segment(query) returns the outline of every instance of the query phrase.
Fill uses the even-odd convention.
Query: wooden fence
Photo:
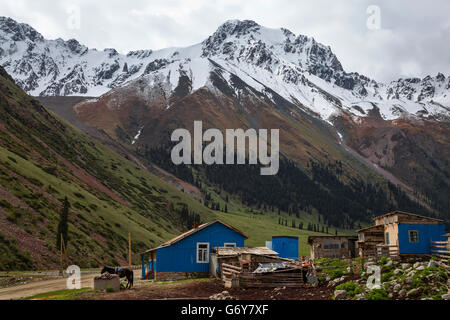
[[[399,247],[396,245],[386,245],[382,244],[384,245],[377,245],[376,252],[377,250],[376,254],[378,258],[384,256],[389,257],[393,259],[395,259],[399,257]]]
[[[447,241],[431,241],[431,254],[442,258],[449,259],[450,257],[450,243]]]

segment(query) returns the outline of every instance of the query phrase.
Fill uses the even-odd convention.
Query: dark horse
[[[116,274],[121,278],[122,278],[126,277],[128,282],[126,289],[131,289],[131,288],[133,285],[133,272],[131,269],[127,268],[116,268],[112,267],[104,266],[101,272],[101,274],[107,272],[110,274]]]

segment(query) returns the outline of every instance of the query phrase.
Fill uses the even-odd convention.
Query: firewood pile
[[[119,276],[115,274],[111,274],[107,272],[103,273],[102,275],[94,277],[94,280],[111,280]]]

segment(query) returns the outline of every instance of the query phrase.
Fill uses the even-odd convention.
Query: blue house
[[[373,250],[380,246],[389,247],[391,251],[395,251],[400,255],[431,255],[431,241],[446,241],[445,234],[445,225],[443,220],[399,211],[395,211],[375,218],[375,226],[362,229],[357,232],[359,237],[358,246],[360,250],[360,255],[366,256],[366,252]]]
[[[167,272],[174,273],[178,272],[187,273],[205,273],[209,272],[209,262],[211,249],[215,247],[244,247],[244,240],[249,238],[239,230],[221,221],[217,220],[203,224],[184,233],[170,240],[155,248],[149,250],[142,254],[142,277],[146,278],[146,265],[148,265],[148,269],[154,273],[159,272]],[[145,258],[148,253],[149,258],[147,262]]]

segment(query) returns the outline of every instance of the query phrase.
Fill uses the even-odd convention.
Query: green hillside
[[[187,206],[189,212],[200,214],[202,221],[212,217],[208,209],[162,181],[144,168],[118,155],[49,112],[35,100],[27,95],[15,85],[6,73],[1,69],[0,78],[0,246],[0,269],[56,267],[59,263],[59,259],[55,236],[62,201],[66,196],[71,204],[68,251],[71,262],[84,266],[95,265],[93,256],[112,264],[124,263],[126,258],[128,233],[132,235],[133,253],[156,245],[189,228],[189,219],[181,214],[181,208]],[[138,255],[133,258],[138,262]]]

